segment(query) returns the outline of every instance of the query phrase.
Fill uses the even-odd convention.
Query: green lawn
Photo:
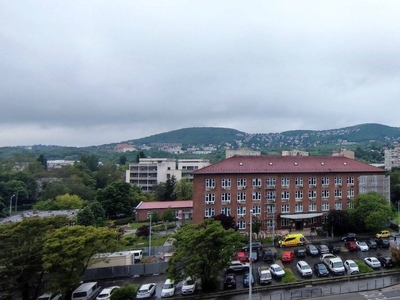
[[[136,248],[144,248],[149,246],[149,238],[146,238],[142,237],[138,238],[135,234],[130,234],[132,235],[127,235],[122,238],[122,249],[120,250],[126,250]],[[172,234],[164,235],[153,234],[151,240],[151,246],[163,246],[167,239],[172,236]]]

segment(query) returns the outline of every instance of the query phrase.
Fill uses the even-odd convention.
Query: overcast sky
[[[62,0],[52,1],[0,0],[0,146],[35,145],[88,146],[119,142],[187,127],[226,127],[250,133],[264,133],[303,129],[315,130],[332,129],[366,123],[378,123],[400,128],[400,2],[391,0],[329,1],[271,1],[180,1],[150,0],[114,1]]]

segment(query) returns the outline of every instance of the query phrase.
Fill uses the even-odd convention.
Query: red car
[[[247,262],[248,260],[248,258],[245,252],[238,252],[236,255],[236,260],[237,260],[243,263],[243,262]]]
[[[357,251],[358,249],[357,245],[355,241],[350,241],[345,243],[345,247],[350,251]]]
[[[288,252],[284,252],[281,259],[283,263],[284,262],[291,262],[294,258],[294,253],[292,252],[286,251]]]

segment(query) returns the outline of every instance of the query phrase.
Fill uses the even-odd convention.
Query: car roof
[[[118,286],[112,286],[110,287],[105,288],[101,291],[103,292],[107,292],[112,290],[116,288],[121,288]]]
[[[273,264],[269,267],[277,268],[275,267],[281,267],[277,264]]]
[[[151,285],[156,285],[156,283],[149,283],[145,284],[142,284],[142,287],[141,285],[140,289],[144,288],[148,288],[146,289],[150,288]]]
[[[308,263],[302,260],[301,260],[297,262],[299,263],[298,264],[306,266],[304,265],[308,265]]]

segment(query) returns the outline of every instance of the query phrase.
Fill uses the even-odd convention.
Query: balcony
[[[276,189],[276,184],[268,184],[267,187],[267,189]]]
[[[318,185],[315,184],[309,184],[309,188],[314,188]]]
[[[205,201],[205,204],[208,205],[215,204],[215,201]]]
[[[266,200],[268,201],[266,202],[274,202],[275,203],[276,202],[276,198],[271,198]]]
[[[253,185],[253,189],[261,189],[261,185]]]
[[[309,197],[309,200],[312,201],[316,201],[316,197]]]
[[[253,203],[257,203],[261,202],[261,199],[252,199],[252,201]]]
[[[335,196],[335,200],[342,200],[342,196]]]
[[[206,190],[208,191],[209,190],[214,190],[215,188],[215,186],[206,186]]]
[[[238,186],[238,188],[237,186],[238,190],[242,190],[246,189],[246,186]]]
[[[222,186],[222,188],[221,186],[222,190],[230,190],[231,188],[231,186]]]
[[[221,204],[224,205],[230,204],[231,202],[231,200],[221,200]]]
[[[246,202],[246,200],[237,200],[237,203],[241,204],[245,204]]]
[[[295,187],[298,188],[302,188],[303,186],[303,184],[296,184]]]

